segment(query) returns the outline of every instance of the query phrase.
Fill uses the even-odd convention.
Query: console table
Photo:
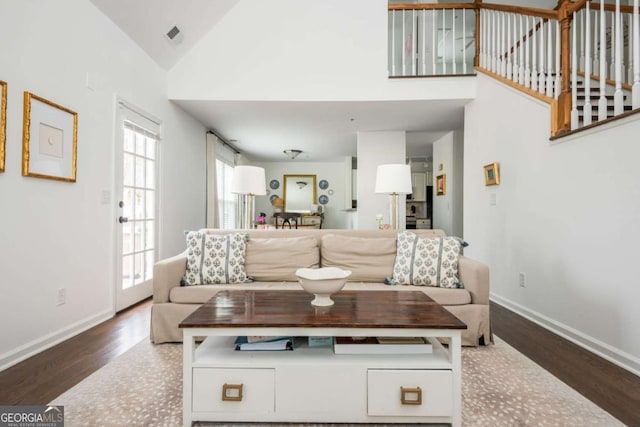
[[[257,291],[231,290],[220,292],[190,315],[180,325],[184,335],[183,385],[183,426],[191,426],[193,421],[403,423],[450,423],[454,426],[461,426],[461,330],[467,326],[422,292],[344,291],[334,295],[335,306],[318,308],[310,304],[313,296],[303,291]],[[294,351],[234,351],[233,343],[237,335],[282,336],[353,336],[426,337],[433,346],[432,354],[334,354],[332,347],[309,347],[303,342],[297,344]],[[196,347],[196,337],[207,337],[200,345]],[[447,346],[441,346],[439,338],[449,342]]]

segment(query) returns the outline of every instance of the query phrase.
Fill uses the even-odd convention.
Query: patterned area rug
[[[623,426],[620,422],[511,347],[497,337],[495,345],[484,347],[463,349],[463,426],[511,427],[516,426],[608,426]],[[111,427],[134,426],[180,426],[182,411],[182,346],[178,344],[153,345],[146,339],[54,400],[52,404],[65,405],[65,426],[100,426]],[[197,423],[203,426],[232,425],[236,427],[257,424],[225,423]],[[321,424],[325,427],[333,424]],[[309,426],[319,424],[303,424]]]

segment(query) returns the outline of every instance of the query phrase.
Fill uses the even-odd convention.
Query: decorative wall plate
[[[329,195],[333,195],[334,193],[335,192],[331,189],[327,191],[329,192],[328,193]]]
[[[319,188],[324,190],[328,188],[329,186],[329,185],[328,181],[323,179],[324,180],[320,180],[318,186],[319,184]]]
[[[279,196],[276,194],[274,194],[269,197],[271,198],[269,198],[271,203],[273,203],[274,199],[278,198]]]
[[[269,186],[272,189],[278,189],[280,184],[278,180],[274,179],[270,181]]]
[[[329,198],[325,195],[321,195],[318,200],[318,201],[321,205],[325,205],[329,202]]]

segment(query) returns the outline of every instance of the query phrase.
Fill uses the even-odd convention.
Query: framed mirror
[[[317,197],[316,192],[316,175],[284,175],[283,179],[284,199],[284,211],[288,212],[311,213],[311,205],[316,204]]]

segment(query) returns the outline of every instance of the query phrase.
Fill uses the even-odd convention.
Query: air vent
[[[183,35],[178,27],[174,25],[166,34],[167,38],[174,43],[178,44],[182,42],[183,38]]]

